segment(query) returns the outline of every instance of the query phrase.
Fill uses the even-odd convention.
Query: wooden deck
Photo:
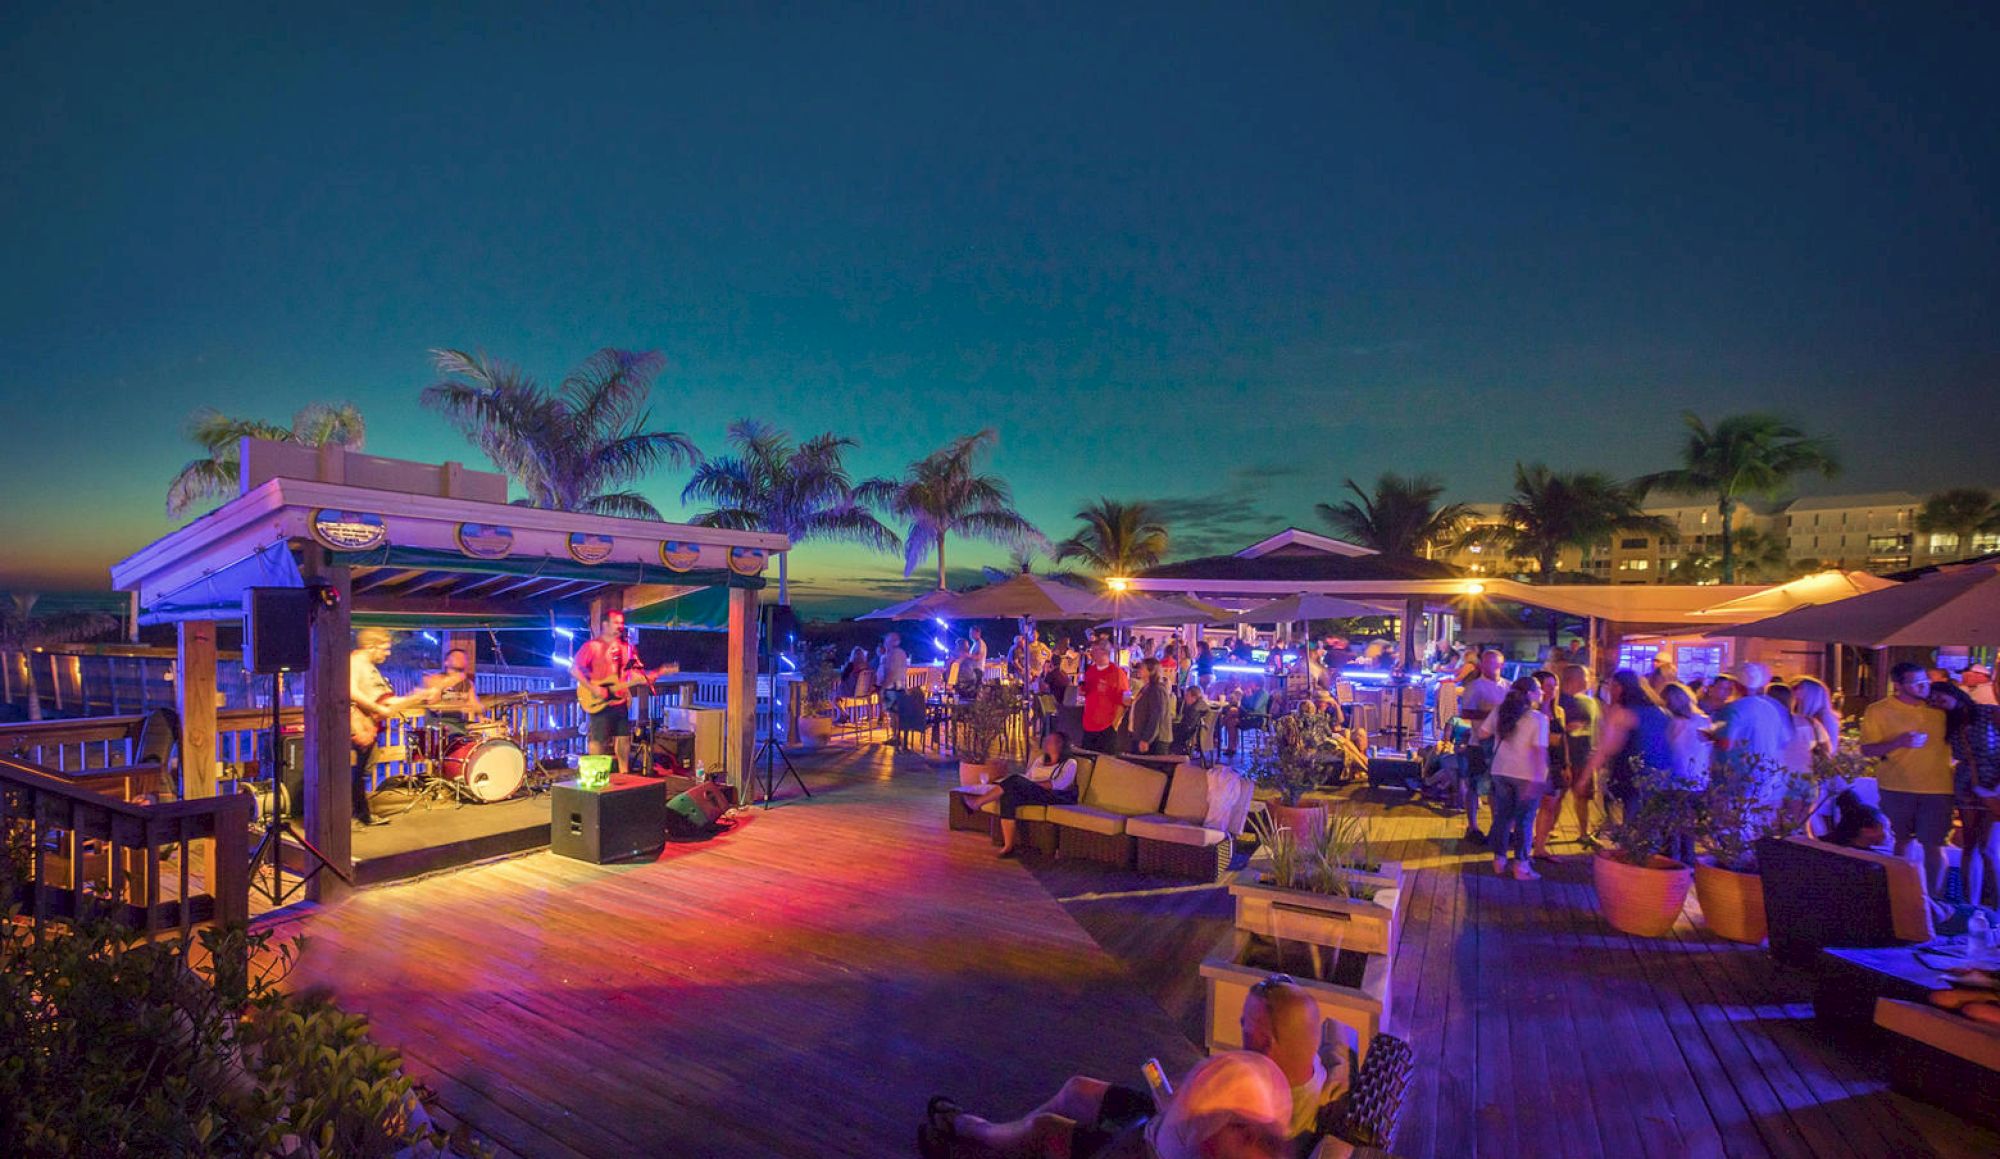
[[[366,1013],[449,1109],[505,1148],[521,1155],[906,1155],[926,1096],[941,1090],[995,1114],[1023,1112],[1073,1072],[1130,1080],[1150,1055],[1177,1072],[1198,1057],[1202,997],[1194,967],[1230,919],[1227,894],[1066,863],[996,862],[980,835],[946,832],[939,791],[955,774],[873,748],[824,752],[803,761],[815,798],[785,803],[708,845],[672,848],[656,863],[599,868],[540,853],[362,893],[340,909],[294,919],[312,938],[305,971]],[[1652,942],[1613,933],[1596,914],[1586,865],[1578,859],[1532,884],[1493,879],[1488,861],[1455,854],[1452,822],[1406,805],[1378,823],[1389,855],[1419,866],[1399,954],[1391,1028],[1413,1040],[1419,1063],[1395,1153],[1418,1157],[1579,1155],[1996,1155],[2000,1139],[1886,1091],[1877,1062],[1822,1039],[1812,1026],[1803,981],[1685,921],[1672,938]]]

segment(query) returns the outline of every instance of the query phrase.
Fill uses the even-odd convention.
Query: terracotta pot
[[[984,783],[996,784],[1009,774],[1009,765],[1006,761],[980,762],[960,761],[959,766],[961,786],[972,786]]]
[[[1757,944],[1765,941],[1767,924],[1761,875],[1737,872],[1703,862],[1693,869],[1693,883],[1706,927],[1727,940],[1748,944]]]
[[[1325,829],[1327,822],[1327,809],[1325,805],[1316,803],[1297,806],[1288,806],[1277,800],[1266,802],[1266,808],[1274,828],[1290,828],[1300,841],[1310,840]]]
[[[1630,865],[1601,850],[1593,859],[1593,876],[1601,912],[1615,929],[1638,936],[1659,937],[1667,934],[1680,914],[1692,884],[1693,872],[1687,865],[1656,855],[1647,866]]]

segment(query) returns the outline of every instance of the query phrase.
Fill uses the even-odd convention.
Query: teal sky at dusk
[[[432,346],[478,348],[553,380],[603,344],[665,351],[655,418],[714,451],[726,422],[744,415],[857,437],[856,471],[889,474],[951,436],[990,424],[1023,511],[1056,536],[1096,494],[1162,501],[1183,554],[1230,548],[1310,515],[1347,475],[1432,471],[1461,499],[1498,498],[1517,458],[1631,474],[1668,465],[1680,410],[1780,409],[1840,441],[1850,466],[1835,490],[2000,483],[2000,266],[1990,5],[1717,6],[1641,14],[1583,5],[990,5],[972,13],[919,5],[481,6],[475,14],[415,14],[390,4],[300,9],[16,4],[0,42],[0,583],[103,586],[107,565],[168,530],[163,487],[190,452],[179,427],[197,405],[281,421],[309,400],[352,400],[367,414],[370,452],[426,460],[478,456],[417,402]],[[808,546],[796,558],[806,597],[878,592],[901,565],[847,548]],[[646,483],[671,518],[684,473]]]

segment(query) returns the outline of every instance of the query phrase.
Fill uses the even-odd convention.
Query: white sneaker
[[[1541,879],[1541,875],[1533,869],[1528,861],[1523,860],[1515,863],[1513,873],[1515,879],[1521,881],[1536,881]]]
[[[1509,859],[1501,857],[1494,858],[1494,871],[1496,876],[1504,877],[1509,876],[1509,867],[1510,863]]]

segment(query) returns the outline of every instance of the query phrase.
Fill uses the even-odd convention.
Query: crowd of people
[[[1763,664],[1746,662],[1709,680],[1683,682],[1671,661],[1657,660],[1645,674],[1619,669],[1593,693],[1587,668],[1560,662],[1505,684],[1503,654],[1489,650],[1478,656],[1457,683],[1451,787],[1467,815],[1463,841],[1492,849],[1496,873],[1531,880],[1568,799],[1584,846],[1595,847],[1588,822],[1594,798],[1623,813],[1639,808],[1641,793],[1700,793],[1719,767],[1768,780],[1770,794],[1812,777],[1817,766],[1845,745],[1874,764],[1878,800],[1870,804],[1838,783],[1827,786],[1805,822],[1816,836],[1833,833],[1841,800],[1879,813],[1881,839],[1896,856],[1909,857],[1920,846],[1927,885],[1940,898],[1946,886],[1946,846],[1955,817],[1962,832],[1965,897],[1979,903],[2000,887],[2000,712],[1991,701],[1991,679],[1954,682],[1944,672],[1905,662],[1890,670],[1891,694],[1865,708],[1854,740],[1843,742],[1841,719],[1827,685],[1811,676],[1778,682]],[[1685,834],[1668,853],[1684,861],[1693,854]],[[1482,799],[1490,804],[1491,834],[1478,827]],[[1851,822],[1846,833],[1875,833],[1878,827]]]

